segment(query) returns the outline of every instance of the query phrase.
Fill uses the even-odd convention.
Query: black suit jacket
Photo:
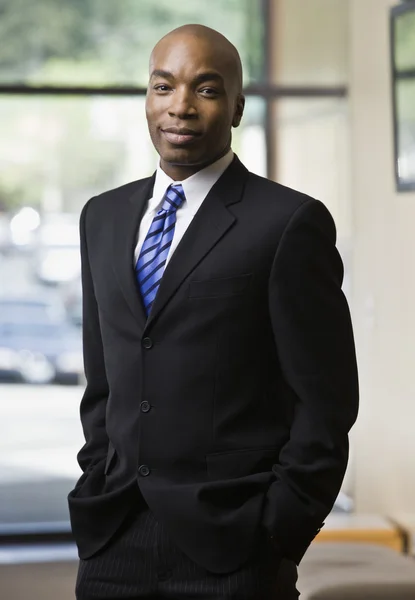
[[[343,267],[335,246],[335,227],[328,210],[317,200],[250,173],[236,158],[210,191],[167,266],[149,318],[145,317],[133,269],[133,252],[140,220],[153,187],[154,177],[134,182],[91,199],[81,213],[81,242],[84,314],[84,356],[87,385],[81,404],[81,417],[86,441],[77,458],[84,473],[69,496],[72,529],[82,558],[89,557],[109,541],[130,508],[132,488],[138,486],[157,519],[163,522],[180,548],[199,564],[216,573],[234,570],[249,558],[263,531],[272,537],[284,556],[298,563],[332,507],[343,478],[348,457],[348,432],[357,415],[358,391],[354,344],[348,306],[341,290]]]

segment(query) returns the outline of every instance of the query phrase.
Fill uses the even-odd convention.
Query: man
[[[339,491],[348,458],[348,432],[356,417],[358,396],[355,354],[349,312],[341,290],[342,264],[335,247],[335,224],[325,207],[316,200],[248,172],[231,150],[231,128],[239,125],[243,114],[242,73],[238,52],[222,35],[204,26],[188,25],[172,31],[157,44],[151,56],[146,111],[151,138],[161,160],[155,175],[90,199],[80,215],[84,314],[84,354],[87,385],[81,405],[81,416],[86,442],[78,456],[83,475],[69,496],[72,526],[81,559],[76,591],[79,600],[133,598],[296,599],[296,565],[321,527]]]

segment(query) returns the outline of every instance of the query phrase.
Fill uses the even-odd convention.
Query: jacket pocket
[[[104,470],[104,475],[107,475],[114,461],[113,460],[115,457],[116,453],[115,448],[111,441],[110,440],[108,448],[107,457]]]
[[[242,294],[248,287],[252,274],[248,273],[228,278],[222,278],[206,280],[192,281],[189,283],[188,296],[190,298],[203,298],[224,296]]]
[[[239,478],[258,473],[271,471],[273,464],[277,462],[279,451],[277,447],[273,446],[271,447],[264,447],[252,449],[243,449],[234,451],[214,453],[206,455],[207,470],[209,479],[214,480]]]

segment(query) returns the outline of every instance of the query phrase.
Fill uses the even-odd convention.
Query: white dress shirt
[[[183,188],[186,199],[176,213],[176,222],[173,240],[167,259],[166,265],[174,252],[197,211],[213,186],[231,163],[234,155],[231,149],[227,154],[215,162],[181,182],[177,182],[173,180],[159,167],[157,169],[153,193],[153,197],[149,199],[147,207],[141,221],[138,233],[138,238],[134,253],[134,268],[136,264],[143,244],[153,219],[158,211],[161,207],[163,197],[168,187],[172,184],[181,184]]]

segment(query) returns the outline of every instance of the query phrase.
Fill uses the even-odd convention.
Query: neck
[[[189,165],[187,164],[177,164],[169,163],[161,158],[160,161],[160,167],[169,177],[175,181],[183,181],[198,172],[212,164],[221,158],[226,155],[230,148],[231,147],[227,147],[224,151],[217,156],[210,160],[202,163]]]

